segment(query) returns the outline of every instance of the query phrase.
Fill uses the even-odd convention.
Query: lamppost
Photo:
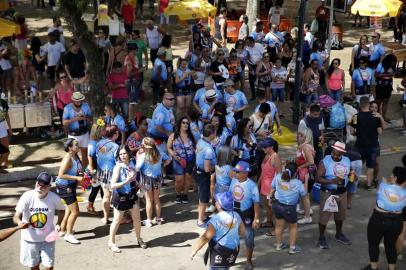
[[[294,95],[293,113],[292,120],[294,124],[298,124],[300,119],[300,92],[302,81],[302,72],[303,74],[302,63],[303,50],[304,32],[305,10],[307,0],[300,0],[300,4],[298,16],[299,20],[298,21],[299,26],[298,26],[297,49],[297,55],[295,72]]]

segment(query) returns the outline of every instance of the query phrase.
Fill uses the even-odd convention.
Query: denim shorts
[[[48,268],[53,267],[54,263],[55,246],[55,242],[33,242],[21,240],[20,256],[20,260],[21,264],[27,267],[33,267],[37,266],[41,263],[44,266]]]
[[[361,156],[364,163],[365,161],[367,168],[375,168],[376,164],[376,160],[378,152],[378,147],[362,148],[364,147],[357,147],[357,149]]]
[[[285,98],[285,88],[272,88],[272,101],[274,102],[278,100],[281,102],[283,102]]]
[[[186,174],[192,174],[193,172],[193,166],[188,166],[185,168],[182,167],[180,163],[176,160],[172,160],[173,170],[173,172],[175,176],[181,176]],[[194,162],[192,161],[187,161],[187,163]]]
[[[277,201],[276,201],[272,203],[272,208],[275,215],[276,219],[282,219],[291,224],[293,224],[297,223],[298,217],[297,219],[296,205],[288,205],[282,204]]]
[[[254,241],[255,233],[253,227],[252,229],[252,224],[248,224],[250,225],[245,225],[245,233],[244,238],[245,244],[247,249],[254,249],[255,245]]]

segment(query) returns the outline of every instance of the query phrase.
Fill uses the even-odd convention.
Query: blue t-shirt
[[[247,98],[243,92],[239,90],[235,90],[237,91],[233,94],[229,94],[229,93],[225,91],[224,96],[224,100],[227,107],[227,111],[230,112],[234,110],[239,109],[248,104]]]
[[[275,197],[280,203],[290,205],[295,205],[298,203],[299,197],[302,197],[306,195],[306,191],[303,184],[300,180],[296,179],[292,179],[289,181],[285,181],[281,179],[281,174],[277,174],[272,182],[272,188],[276,190],[275,193]]]
[[[154,178],[160,177],[162,174],[162,162],[168,160],[169,156],[165,153],[161,151],[160,152],[160,156],[157,163],[152,163],[149,159],[145,154],[145,153],[141,154],[141,158],[137,160],[136,169],[142,173],[143,175]]]
[[[118,128],[120,132],[126,132],[127,130],[126,124],[124,118],[120,115],[118,114],[113,118],[109,116],[105,116],[105,118],[104,119],[108,126],[111,125],[116,125]]]
[[[325,174],[324,178],[327,180],[331,180],[336,178],[337,177],[344,179],[344,187],[346,187],[348,183],[348,177],[350,170],[351,165],[350,160],[348,157],[342,156],[342,157],[341,161],[337,162],[332,159],[331,155],[326,155],[322,161],[325,168]],[[336,190],[337,188],[337,184],[326,184],[328,185],[324,185],[327,189],[332,190]]]
[[[201,107],[205,103],[205,95],[206,89],[203,87],[196,91],[193,101]],[[216,89],[215,90],[217,94],[216,98],[216,102],[223,102],[223,96],[220,90]]]
[[[203,122],[199,120],[197,123],[195,121],[191,121],[190,126],[190,128],[195,140],[195,142],[197,142],[199,141],[201,137],[201,133],[203,128]]]
[[[201,118],[203,120],[210,120],[211,118],[211,116],[210,111],[211,107],[208,103],[204,102],[200,107],[201,111],[202,111]]]
[[[246,161],[249,161],[250,157],[250,152],[252,149],[247,144],[247,143],[240,139],[238,135],[234,135],[231,140],[230,145],[231,148],[238,152],[241,150],[242,150],[242,156],[239,158]],[[252,142],[256,147],[257,142],[254,134],[252,132],[250,135]]]
[[[371,44],[370,47],[370,51],[371,49],[372,53],[369,60],[371,61],[375,61],[380,59],[385,53],[385,50],[383,45],[381,44],[383,43],[379,43],[375,45]]]
[[[254,181],[248,178],[247,179],[246,181],[240,183],[237,179],[233,178],[230,185],[230,192],[232,192],[234,200],[235,206],[237,202],[238,203],[240,204],[240,211],[244,211],[251,208],[255,203],[259,203],[260,199],[259,198],[259,193],[257,185]]]
[[[165,133],[160,133],[156,128],[156,126],[160,126],[164,128],[165,130],[169,132],[173,132],[174,127],[175,123],[175,120],[172,108],[168,108],[166,107],[161,103],[159,103],[155,109],[153,113],[151,121],[148,126],[148,131],[151,135],[156,136],[167,138],[168,137]]]
[[[73,159],[72,157],[71,162],[71,167],[64,173],[70,176],[78,176],[79,174],[83,172],[83,169],[81,161],[78,159]],[[69,180],[63,179],[58,177],[56,180],[56,185],[66,185],[71,184],[77,182],[76,180]]]
[[[96,145],[97,169],[103,171],[112,171],[116,163],[116,152],[118,151],[119,145],[109,139],[101,139]]]
[[[158,58],[156,58],[156,59],[153,66],[153,70],[152,79],[154,80],[158,80],[157,75],[158,77],[158,70],[160,66],[161,68],[161,79],[164,81],[168,80],[167,79],[168,73],[167,75],[167,70],[165,62],[164,62]]]
[[[354,81],[355,85],[355,87],[362,87],[364,82],[364,79],[367,83],[367,85],[372,85],[375,81],[374,71],[370,68],[363,69],[359,68],[353,71],[352,80]]]
[[[95,165],[97,164],[96,149],[97,141],[93,140],[90,140],[88,144],[88,150],[87,155],[91,157],[92,157],[93,163]]]
[[[315,60],[319,61],[318,62],[318,65],[319,69],[322,69],[325,63],[327,55],[326,52],[322,51],[323,52],[318,51],[310,54],[310,61]]]
[[[73,103],[71,103],[65,106],[63,113],[63,120],[69,120],[79,116],[91,117],[91,112],[90,108],[88,104],[84,102],[84,103],[81,104],[81,107],[79,111],[75,111],[73,107],[74,107]],[[87,127],[87,123],[84,119],[84,121],[76,121],[69,124],[68,129],[70,132],[74,131],[78,131],[80,127]]]
[[[239,245],[240,241],[239,234],[239,227],[242,222],[241,218],[239,214],[233,211],[221,211],[211,217],[208,223],[213,226],[215,230],[215,234],[213,240],[217,242],[221,238],[219,244],[230,249],[236,249]]]
[[[182,80],[178,83],[176,85],[177,88],[181,88],[182,89],[186,87],[190,87],[191,85],[191,76],[189,75],[188,77],[183,80]],[[188,68],[184,71],[179,68],[176,71],[176,75],[180,78],[182,78],[183,74],[189,72],[190,75],[191,70]]]
[[[234,114],[230,112],[230,113],[227,114],[225,118],[226,118],[226,123],[227,127],[231,133],[234,133],[236,129],[236,120],[235,122]]]
[[[120,167],[119,176],[117,182],[118,183],[125,182],[128,176],[129,171],[133,171],[134,178],[136,174],[135,171],[135,161],[131,159],[128,166],[121,162],[117,162],[114,169],[117,167]],[[131,192],[133,188],[132,184],[130,183],[127,184],[119,188],[114,190],[114,192],[118,192],[127,194]]]
[[[274,47],[272,46],[276,46],[278,47],[282,45],[284,41],[284,38],[281,32],[277,31],[279,32],[273,33],[274,32],[269,32],[265,35],[264,42],[269,46]]]
[[[216,165],[215,168],[215,175],[216,179],[215,184],[215,189],[214,194],[225,192],[229,190],[230,183],[231,183],[230,173],[232,170],[232,168],[229,164],[221,166]]]
[[[200,170],[204,171],[204,164],[205,160],[210,160],[212,165],[213,167],[216,163],[216,155],[214,150],[211,144],[204,139],[203,138],[198,141],[198,142],[196,146],[196,167]]]
[[[404,207],[406,207],[406,188],[397,185],[385,183],[382,182],[379,186],[376,196],[376,203],[378,207],[386,211],[393,212],[401,212]]]

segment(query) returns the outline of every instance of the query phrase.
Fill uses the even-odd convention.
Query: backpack
[[[330,117],[330,127],[336,129],[341,129],[345,128],[346,123],[346,119],[345,110],[343,106],[338,102],[334,105],[333,105],[331,110]]]

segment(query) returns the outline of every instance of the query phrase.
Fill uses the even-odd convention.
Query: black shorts
[[[137,195],[135,193],[123,194],[125,193],[120,193],[115,190],[112,195],[112,203],[113,207],[117,209],[117,210],[124,211],[131,209],[132,209],[135,203],[138,199]]]
[[[297,219],[296,205],[288,205],[280,203],[276,200],[272,203],[272,208],[275,215],[276,219],[282,219],[291,224],[297,223],[298,217]]]
[[[0,142],[0,155],[9,153],[10,152],[8,148],[2,144]]]
[[[56,70],[56,66],[48,66],[47,68],[47,72],[48,78],[50,81],[55,82]]]
[[[376,146],[377,147],[372,147],[368,148],[364,147],[357,147],[357,149],[362,158],[362,161],[366,163],[366,167],[369,168],[375,168],[376,164],[376,160],[378,151],[378,147]]]
[[[66,201],[65,198],[73,197],[75,198],[74,201],[76,201],[76,195],[77,181],[72,181],[67,184],[61,184],[57,182],[56,187],[56,193],[62,198]],[[72,199],[67,199],[70,200]]]
[[[63,199],[68,206],[76,202],[77,202],[77,200],[76,195],[74,196],[64,197]]]
[[[378,100],[385,99],[389,99],[391,96],[393,90],[393,86],[391,84],[389,85],[381,85],[377,84],[376,87],[376,99]]]
[[[203,172],[199,171],[196,171],[194,174],[194,178],[198,187],[198,192],[199,202],[204,203],[209,203],[210,197],[210,174],[208,173]]]

